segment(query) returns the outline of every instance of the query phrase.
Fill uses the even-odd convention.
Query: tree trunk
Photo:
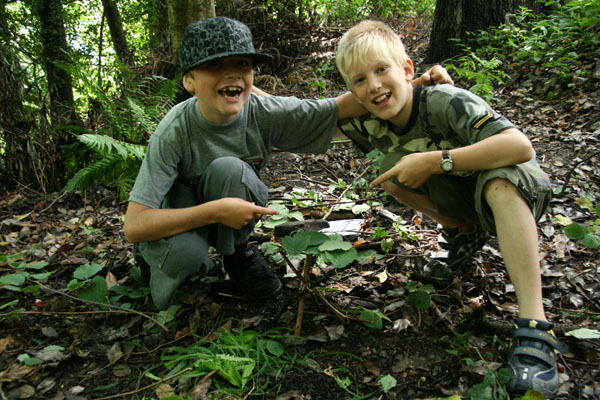
[[[178,60],[178,51],[184,31],[188,24],[197,20],[209,18],[215,16],[215,9],[214,0],[168,0],[168,12],[169,24],[171,32],[171,40],[174,60]]]
[[[35,156],[36,152],[33,147],[30,134],[33,122],[25,113],[23,101],[23,83],[19,61],[10,43],[17,40],[9,30],[4,5],[0,9],[0,142],[4,142],[3,155],[0,159],[0,193],[10,190],[18,183],[28,185],[37,183],[34,172]]]
[[[135,65],[133,55],[129,48],[123,28],[121,17],[116,2],[113,0],[102,0],[104,10],[115,51],[120,62],[132,69]]]
[[[440,62],[461,53],[461,49],[452,39],[459,39],[463,44],[468,42],[467,32],[475,32],[504,23],[506,14],[516,12],[520,6],[539,9],[538,0],[437,0],[429,48],[426,63]]]
[[[63,9],[61,0],[34,0],[32,9],[39,20],[40,31],[39,33],[42,46],[42,58],[48,86],[48,91],[50,102],[50,117],[51,129],[41,128],[36,136],[36,141],[39,145],[39,150],[44,152],[40,157],[39,165],[43,168],[37,171],[38,179],[43,179],[45,183],[41,185],[42,190],[47,191],[59,190],[62,186],[61,174],[65,169],[65,161],[62,153],[66,145],[73,143],[75,139],[64,130],[55,128],[66,125],[72,125],[83,126],[82,122],[75,110],[72,78],[69,72],[60,65],[70,63],[69,55],[70,50],[67,44],[63,15]]]
[[[177,74],[176,62],[173,58],[173,53],[171,44],[169,22],[164,16],[168,14],[168,7],[166,1],[154,1],[149,4],[150,47],[152,67],[151,74],[164,77],[168,79],[173,79]]]
[[[44,67],[48,84],[50,103],[51,122],[54,127],[68,123],[74,123],[77,119],[74,107],[72,77],[65,69],[61,68],[60,63],[69,63],[69,49],[67,43],[64,25],[62,4],[60,0],[39,0],[35,9],[38,18],[39,18],[41,30],[40,34],[42,42]]]

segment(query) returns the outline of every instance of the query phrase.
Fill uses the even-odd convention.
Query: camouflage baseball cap
[[[251,56],[255,64],[272,60],[272,56],[256,52],[253,43],[252,35],[248,27],[242,22],[225,17],[215,17],[190,23],[184,32],[179,51],[179,59],[180,67],[183,73],[206,62],[223,57],[240,55]]]

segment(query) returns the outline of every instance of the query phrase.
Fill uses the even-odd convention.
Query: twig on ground
[[[83,303],[91,304],[103,307],[108,307],[111,313],[134,314],[141,316],[153,322],[163,329],[165,331],[169,330],[162,324],[153,317],[152,316],[134,309],[129,309],[109,304],[97,302],[89,300],[79,298],[63,292],[56,290],[37,282],[41,288],[48,291],[52,293],[58,294]],[[98,313],[103,312],[103,310],[99,310]]]
[[[329,216],[332,212],[335,207],[340,201],[351,187],[353,187],[353,184],[362,178],[363,175],[369,170],[370,166],[371,165],[367,165],[360,175],[357,176],[351,184],[347,185],[343,192],[340,195],[334,203],[329,209],[329,210],[322,219],[327,220]]]
[[[169,377],[164,378],[158,381],[132,391],[127,392],[95,399],[96,400],[107,400],[121,398],[126,398],[134,394],[139,393],[145,390],[150,389],[172,379],[192,370],[194,369],[190,367],[183,370]]]

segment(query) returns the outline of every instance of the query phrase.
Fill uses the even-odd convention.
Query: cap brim
[[[233,56],[248,56],[252,58],[255,65],[262,63],[273,61],[274,57],[268,54],[263,53],[259,53],[237,52],[224,52],[207,57],[189,66],[184,73],[190,70],[208,62],[221,58]]]

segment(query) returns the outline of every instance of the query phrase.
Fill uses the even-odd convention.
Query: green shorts
[[[480,225],[483,229],[495,234],[495,224],[493,215],[483,196],[483,189],[486,183],[493,179],[500,178],[506,179],[515,185],[529,206],[536,221],[540,219],[548,207],[552,194],[551,182],[547,174],[542,171],[536,160],[533,157],[530,161],[512,166],[483,171],[464,176],[452,174],[444,174],[434,175],[419,188],[413,189],[399,183],[395,177],[390,180],[404,189],[415,193],[428,195],[437,206],[440,213],[450,217]],[[380,174],[392,168],[407,152],[394,152],[385,155],[381,165]]]

